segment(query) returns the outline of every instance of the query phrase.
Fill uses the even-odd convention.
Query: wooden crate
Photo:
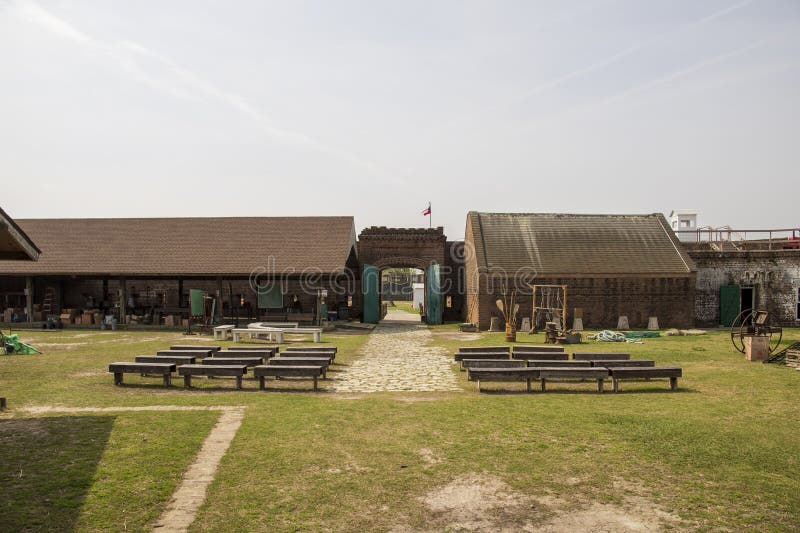
[[[786,365],[792,367],[796,368],[800,368],[800,350],[790,349],[786,351]]]

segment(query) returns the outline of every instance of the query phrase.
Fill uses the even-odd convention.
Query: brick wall
[[[627,277],[619,278],[542,278],[535,281],[541,284],[567,285],[567,326],[571,328],[575,308],[583,308],[583,327],[593,329],[616,328],[619,315],[627,315],[631,328],[638,329],[646,328],[650,316],[657,316],[661,327],[691,327],[694,321],[695,280],[691,277],[677,278],[658,278]],[[502,295],[501,285],[490,280],[488,276],[480,276],[478,282],[477,293],[468,293],[468,321],[474,321],[482,329],[488,329],[492,316],[503,318],[495,303]],[[518,292],[517,301],[520,305],[518,327],[522,318],[531,316],[532,295]]]
[[[699,325],[708,327],[720,325],[719,293],[722,285],[737,285],[755,288],[757,308],[769,310],[771,317],[771,323],[787,326],[798,326],[797,315],[797,292],[800,287],[800,250],[773,250],[720,252],[707,250],[691,250],[690,254],[697,266],[697,286],[695,304],[696,321]]]

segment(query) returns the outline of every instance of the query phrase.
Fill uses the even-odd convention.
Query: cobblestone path
[[[433,338],[427,327],[420,323],[418,315],[402,312],[390,311],[386,320],[382,321],[372,332],[364,348],[364,356],[353,362],[349,368],[340,373],[336,387],[337,392],[414,392],[461,391],[457,384],[448,355],[443,348],[432,346]]]

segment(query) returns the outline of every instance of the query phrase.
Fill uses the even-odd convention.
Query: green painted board
[[[204,291],[199,289],[190,289],[189,293],[190,297],[190,307],[192,316],[202,316],[204,313],[204,304],[203,299],[204,295]]]
[[[363,266],[362,277],[363,311],[363,317],[362,321],[365,323],[378,323],[380,318],[380,306],[379,291],[380,273],[379,269],[372,265],[366,264]]]
[[[726,285],[720,287],[720,324],[725,327],[730,327],[740,312],[740,287],[737,285]]]
[[[258,307],[261,309],[278,309],[283,308],[283,293],[279,282],[275,284],[263,287],[259,286],[258,289]]]
[[[426,322],[433,325],[442,324],[442,300],[440,280],[440,267],[437,263],[428,267],[426,273],[426,305],[425,309],[426,313]]]

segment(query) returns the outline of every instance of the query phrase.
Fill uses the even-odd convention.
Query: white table
[[[229,333],[232,337],[232,331],[235,327],[232,325],[220,325],[222,326],[217,326],[213,328],[214,340],[218,340],[218,336],[222,341],[227,340]]]

